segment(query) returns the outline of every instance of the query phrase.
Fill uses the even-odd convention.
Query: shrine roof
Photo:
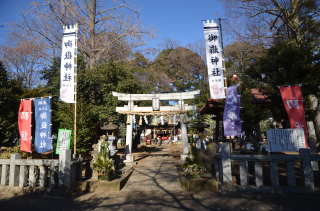
[[[210,114],[219,115],[220,112],[223,111],[223,107],[222,107],[225,103],[225,99],[213,99],[211,98],[207,100],[206,105],[199,109],[198,112],[201,114]],[[255,88],[253,88],[252,90],[251,88],[252,103],[255,104],[271,104],[272,102],[269,98],[268,100],[268,96],[264,94],[259,89]]]

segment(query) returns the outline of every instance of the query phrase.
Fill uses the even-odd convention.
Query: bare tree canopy
[[[225,8],[228,19],[228,29],[232,34],[240,37],[246,41],[255,41],[262,44],[267,42],[266,38],[283,37],[295,40],[297,43],[301,43],[306,36],[320,24],[316,21],[320,16],[320,0],[223,0],[222,2]],[[279,33],[279,30],[286,31],[286,33]]]
[[[226,46],[224,50],[225,50],[225,57],[227,61],[226,63],[227,73],[228,74],[232,74],[237,72],[242,73],[244,73],[244,71],[250,64],[252,60],[256,60],[257,58],[261,57],[263,49],[261,46],[254,46],[247,42],[236,41]]]
[[[43,3],[36,1],[32,2],[26,10],[21,12],[22,20],[19,22],[9,23],[16,38],[25,40],[31,38],[37,40],[37,42],[43,44],[50,53],[49,56],[54,57],[56,53],[61,51],[62,30],[63,26],[73,25],[79,23],[78,46],[78,50],[84,55],[87,60],[88,69],[102,61],[108,60],[108,58],[113,56],[114,52],[113,46],[125,46],[136,47],[142,45],[146,36],[154,36],[153,29],[145,26],[139,21],[139,9],[136,4],[131,4],[125,0],[44,0]]]
[[[14,44],[10,43],[7,45],[0,46],[0,57],[3,62],[10,73],[12,77],[20,82],[23,88],[30,89],[34,88],[39,85],[40,85],[41,77],[40,71],[43,66],[44,58],[44,52],[42,51],[43,47],[42,44],[38,44],[33,41],[27,41],[23,42],[19,42]]]

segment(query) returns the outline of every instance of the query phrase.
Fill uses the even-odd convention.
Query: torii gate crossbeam
[[[187,111],[192,110],[196,110],[196,106],[191,106],[184,104],[184,100],[190,99],[194,99],[194,96],[200,94],[200,89],[195,91],[178,93],[172,93],[150,94],[128,94],[113,92],[112,93],[114,97],[118,97],[118,100],[123,101],[128,101],[128,105],[123,107],[116,107],[116,112],[141,111],[152,111],[152,107],[139,107],[134,105],[134,101],[151,101],[154,97],[159,98],[160,101],[167,100],[171,100],[178,101],[178,105],[174,106],[160,106],[160,111],[176,111],[183,110]],[[131,154],[132,150],[132,115],[130,115],[130,124],[127,125],[126,148],[126,154],[123,158],[123,162],[128,166],[131,166],[137,164],[134,160],[134,156]],[[180,156],[183,161],[187,155],[189,151],[188,145],[187,128],[186,124],[183,124],[183,119],[184,115],[180,113],[180,121],[182,137],[183,150],[183,154]]]

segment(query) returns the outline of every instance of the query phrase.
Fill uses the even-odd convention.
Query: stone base
[[[113,181],[101,181],[103,180],[97,181],[90,180],[84,181],[79,181],[76,185],[76,191],[79,192],[99,192],[120,191],[125,185],[127,181],[131,175],[133,171],[133,169],[131,168],[119,179],[117,179]]]
[[[125,166],[129,166],[130,167],[135,166],[137,162],[134,161],[134,157],[136,156],[133,155],[124,155],[122,158],[122,160],[125,165]]]
[[[184,162],[187,156],[188,158],[188,155],[186,154],[181,154],[181,158],[182,162]]]
[[[98,172],[97,171],[93,171],[91,179],[94,180],[98,180]]]
[[[127,167],[132,167],[138,164],[136,163],[138,162],[124,162],[124,165]]]

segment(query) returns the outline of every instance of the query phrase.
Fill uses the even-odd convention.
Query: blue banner
[[[40,153],[46,152],[50,150],[52,150],[51,127],[51,98],[44,98],[42,99],[36,99],[34,100],[35,110],[35,121],[36,125],[35,134],[35,147],[37,152]]]
[[[224,136],[238,136],[242,135],[242,124],[239,116],[240,112],[240,98],[237,91],[237,85],[235,85],[231,87],[228,87],[225,107],[224,112],[223,120],[224,128]]]

